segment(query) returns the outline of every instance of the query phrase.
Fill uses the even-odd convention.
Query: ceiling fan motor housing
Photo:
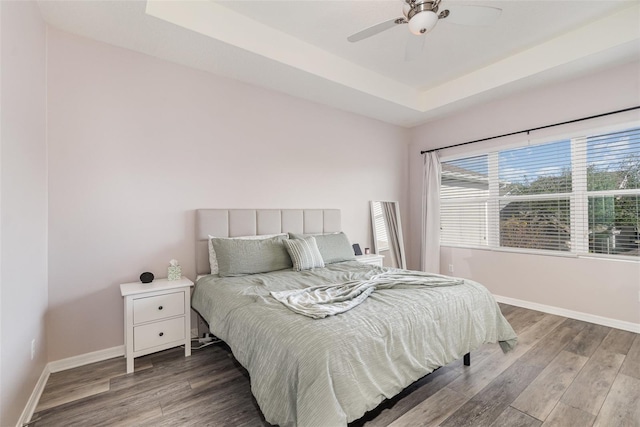
[[[436,25],[438,18],[437,14],[439,1],[438,0],[434,1],[418,0],[414,1],[408,0],[407,2],[410,6],[410,10],[406,13],[410,31],[414,34],[418,35],[426,33],[432,30]]]

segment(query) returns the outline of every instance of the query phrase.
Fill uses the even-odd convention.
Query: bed
[[[285,232],[316,236],[317,241],[326,235],[333,239],[341,231],[340,211],[333,209],[299,210],[249,210],[204,209],[196,211],[196,267],[199,276],[192,299],[192,306],[207,322],[212,333],[226,342],[236,358],[249,372],[252,392],[267,421],[282,426],[344,426],[399,392],[418,379],[438,368],[462,357],[483,344],[499,342],[505,352],[516,344],[516,336],[489,292],[481,284],[438,276],[439,286],[410,286],[404,283],[374,290],[355,307],[340,314],[319,318],[298,314],[274,297],[280,293],[303,291],[341,283],[364,283],[394,273],[410,274],[404,271],[380,267],[348,259],[326,264],[323,268],[299,271],[289,268],[243,275],[212,276],[209,246],[213,240],[220,259],[225,259],[220,250],[237,243],[235,239],[210,239],[211,236],[221,237],[270,235],[269,240],[278,243]]]

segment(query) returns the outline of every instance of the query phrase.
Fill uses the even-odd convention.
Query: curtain
[[[398,223],[396,202],[381,202],[384,217],[387,229],[387,234],[392,262],[395,267],[406,269],[406,261],[403,256],[403,251],[401,251],[399,238],[401,231],[398,226]]]
[[[422,206],[422,223],[421,246],[421,269],[427,272],[440,273],[440,185],[441,165],[437,152],[423,153],[423,183]]]

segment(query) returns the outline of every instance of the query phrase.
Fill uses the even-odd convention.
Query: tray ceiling
[[[405,47],[412,36],[404,24],[356,43],[349,43],[346,36],[371,25],[401,15],[399,1],[180,1],[150,0],[143,1],[43,1],[39,3],[44,19],[52,26],[90,38],[217,74],[403,126],[413,126],[454,111],[504,96],[528,88],[585,74],[603,68],[640,59],[640,5],[635,1],[474,1],[442,0],[441,9],[448,4],[471,4],[502,8],[502,13],[495,25],[480,27],[456,25],[442,20],[425,38],[424,47],[419,57],[411,61],[405,61]]]

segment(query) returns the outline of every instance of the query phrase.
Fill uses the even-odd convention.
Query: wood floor
[[[354,427],[401,426],[433,426],[452,427],[475,426],[592,426],[607,427],[640,426],[640,335],[571,319],[501,304],[502,311],[519,335],[519,344],[514,351],[506,355],[502,354],[497,344],[486,345],[471,354],[471,367],[466,367],[457,361],[423,378],[350,425]],[[125,375],[125,359],[118,358],[57,373],[51,375],[32,420],[35,426],[268,426],[251,394],[248,376],[224,345],[216,345],[194,352],[190,358],[184,358],[182,349],[174,349],[135,359],[136,373]]]

